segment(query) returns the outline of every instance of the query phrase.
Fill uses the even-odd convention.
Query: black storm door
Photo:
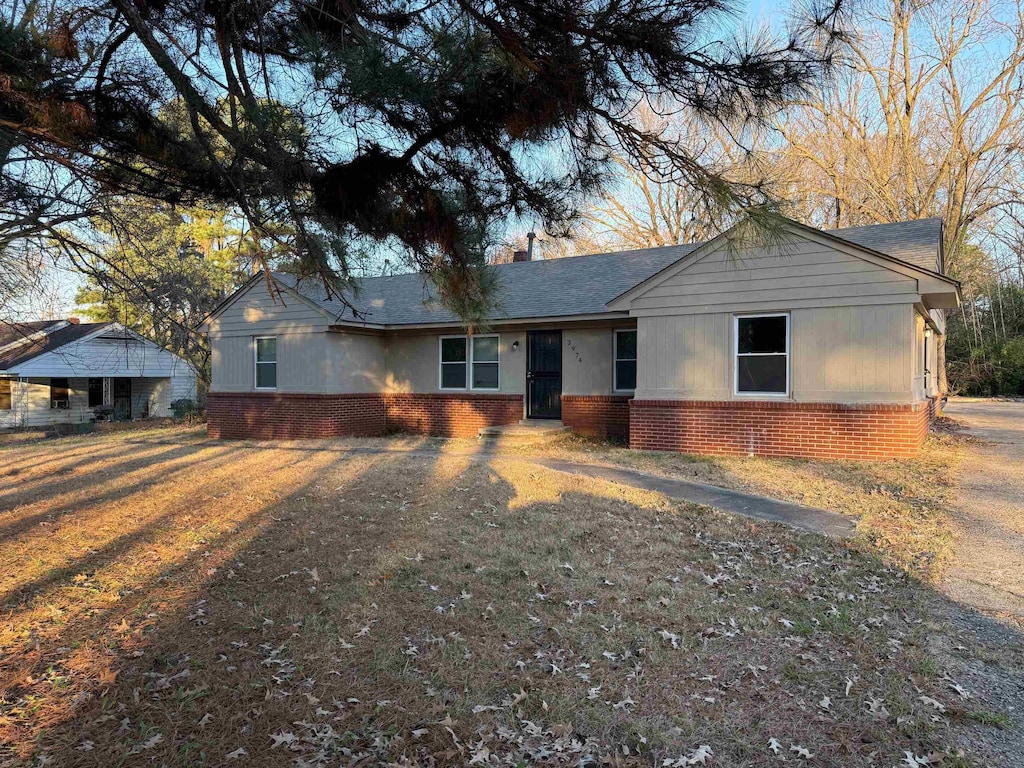
[[[114,378],[112,381],[112,403],[114,411],[112,416],[113,420],[118,421],[129,420],[132,418],[131,407],[131,379],[125,378]]]
[[[535,419],[561,419],[561,372],[562,366],[561,331],[529,331],[528,336],[527,385],[527,417]]]

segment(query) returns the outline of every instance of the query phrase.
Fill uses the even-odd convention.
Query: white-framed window
[[[734,334],[735,368],[734,393],[739,396],[788,396],[790,388],[790,317],[788,313],[767,314],[734,316]]]
[[[635,390],[637,374],[637,329],[625,329],[614,331],[614,390],[620,392],[630,392]]]
[[[471,388],[477,390],[499,390],[499,335],[474,335],[471,340],[472,349],[471,354]]]
[[[439,388],[443,390],[499,390],[499,336],[495,334],[469,337],[464,335],[454,336],[442,336],[439,340]]]
[[[467,388],[468,353],[467,336],[442,336],[439,341],[439,389],[456,389],[463,390]]]
[[[277,369],[276,336],[254,337],[254,372],[255,388],[259,390],[272,390],[277,388]]]

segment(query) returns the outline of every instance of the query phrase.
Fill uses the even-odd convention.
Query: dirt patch
[[[970,755],[956,756],[959,724],[984,718],[996,730],[1010,717],[979,698],[933,638],[945,636],[930,606],[939,597],[896,567],[827,539],[679,503],[654,494],[514,462],[449,455],[353,455],[302,444],[260,446],[206,441],[199,433],[184,433],[172,440],[114,436],[0,449],[0,476],[18,480],[0,487],[0,648],[0,762],[69,766],[104,765],[572,764],[663,765],[776,765],[781,758],[818,765],[886,765],[942,753],[948,765],[970,765]]]

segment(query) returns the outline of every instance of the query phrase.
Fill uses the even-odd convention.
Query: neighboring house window
[[[632,391],[636,389],[637,367],[637,330],[616,330],[615,335],[614,386],[615,391]]]
[[[277,384],[276,337],[255,337],[255,389],[275,389]]]
[[[440,337],[440,389],[467,389],[467,339],[464,335],[456,337]]]
[[[789,391],[789,314],[772,314],[752,316],[735,316],[736,375],[735,394],[787,395]]]
[[[69,387],[67,378],[50,378],[50,409],[69,409]]]
[[[88,378],[88,408],[95,408],[103,405],[103,378]]]
[[[12,384],[10,379],[0,379],[0,411],[8,410],[12,410]]]
[[[495,390],[499,389],[499,335],[472,336],[472,389],[488,389]]]

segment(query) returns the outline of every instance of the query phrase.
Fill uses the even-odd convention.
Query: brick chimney
[[[77,317],[68,317],[67,322],[71,324],[76,325],[80,324],[81,320]]]
[[[524,250],[516,250],[513,254],[513,262],[525,262],[530,260],[529,256],[528,251]]]

